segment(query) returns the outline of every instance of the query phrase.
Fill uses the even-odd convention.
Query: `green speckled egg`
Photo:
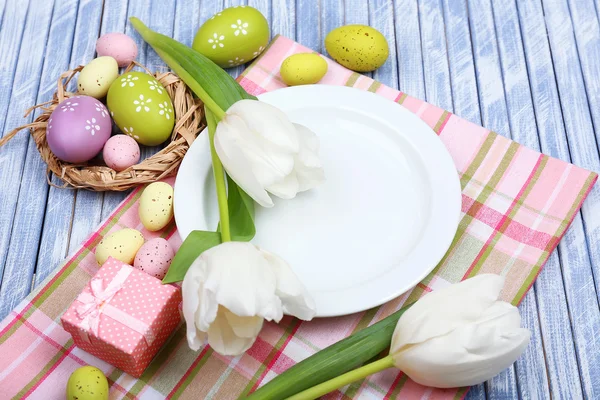
[[[389,49],[388,44],[384,36],[378,31],[371,27],[363,25],[347,25],[332,30],[327,36],[325,40],[325,46],[328,53],[336,62],[349,69],[360,72],[372,71],[382,66],[388,57],[389,53]]]
[[[246,5],[227,8],[213,16],[200,27],[195,37],[192,47],[196,50],[210,59],[220,66],[225,68],[240,65],[257,57],[265,48],[269,39],[269,28],[267,20],[257,9]]]
[[[165,88],[151,75],[141,72],[127,72],[118,77],[109,88],[107,99],[107,105],[113,119],[123,133],[134,138],[138,143],[149,146],[154,146],[162,143],[170,137],[174,126],[175,117],[172,102]]]
[[[79,368],[72,373],[67,384],[67,400],[104,400],[108,399],[109,387],[107,380],[102,371],[97,368],[90,366],[86,366]]]

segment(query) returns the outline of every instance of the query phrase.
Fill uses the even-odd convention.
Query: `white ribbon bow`
[[[91,343],[87,332],[91,332],[94,336],[99,337],[100,315],[104,314],[143,335],[149,345],[154,341],[155,336],[148,324],[135,318],[112,306],[109,303],[122,287],[132,271],[131,267],[123,265],[119,271],[106,286],[103,278],[93,278],[90,283],[90,291],[84,291],[77,297],[77,301],[81,303],[75,309],[77,315],[81,320],[79,324],[81,335],[86,342]]]

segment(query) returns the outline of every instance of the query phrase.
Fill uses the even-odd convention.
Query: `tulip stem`
[[[379,360],[350,371],[330,380],[317,385],[287,398],[287,400],[312,400],[317,398],[344,386],[373,374],[394,366],[392,357],[389,354],[388,356]]]
[[[227,198],[227,193],[225,175],[223,166],[216,152],[214,144],[214,139],[217,122],[216,118],[213,112],[205,105],[205,111],[208,128],[210,146],[212,163],[217,195],[220,219],[221,242],[226,242],[231,241],[229,214]]]

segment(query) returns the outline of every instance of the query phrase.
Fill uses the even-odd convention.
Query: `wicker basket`
[[[56,106],[65,99],[77,95],[66,90],[68,84],[84,66],[80,66],[72,70],[64,72],[58,80],[58,87],[52,101],[34,106],[26,111],[25,118],[38,107],[44,112],[33,122],[15,129],[0,140],[0,147],[22,130],[29,129],[43,160],[47,165],[47,178],[50,185],[56,186],[50,180],[52,172],[65,183],[59,187],[88,189],[95,191],[123,191],[140,185],[157,181],[175,173],[188,148],[205,126],[203,118],[203,106],[179,77],[170,72],[152,73],[145,71],[155,77],[165,88],[173,102],[175,117],[175,125],[169,143],[161,150],[137,164],[119,172],[104,165],[93,165],[99,163],[96,159],[84,164],[73,164],[58,160],[50,150],[46,138],[47,122]],[[133,62],[125,71],[131,70],[136,65],[145,68]]]

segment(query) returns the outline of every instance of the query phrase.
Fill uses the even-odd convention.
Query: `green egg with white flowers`
[[[107,106],[114,121],[123,133],[135,139],[138,143],[149,146],[156,146],[170,138],[174,126],[175,116],[172,101],[164,86],[153,76],[142,72],[132,71],[121,75],[111,84],[107,96]]]
[[[227,8],[211,17],[199,28],[192,45],[193,49],[204,55],[221,67],[225,68],[237,66],[256,58],[265,48],[269,40],[269,28],[267,20],[257,9],[247,6],[236,6]]]

